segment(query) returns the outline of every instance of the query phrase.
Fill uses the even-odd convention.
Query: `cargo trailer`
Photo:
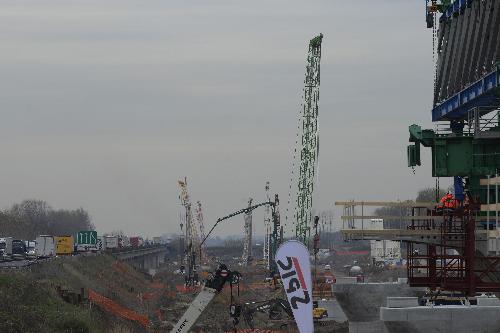
[[[73,236],[56,236],[54,237],[55,241],[55,245],[56,255],[72,255],[74,251],[74,240]]]
[[[36,238],[35,243],[35,249],[36,257],[39,258],[44,258],[51,257],[55,255],[55,241],[53,236],[49,235],[41,235]]]

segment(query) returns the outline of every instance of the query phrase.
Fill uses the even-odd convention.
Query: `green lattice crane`
[[[312,200],[314,185],[314,180],[319,148],[318,127],[319,94],[320,82],[320,71],[321,47],[323,35],[321,34],[310,40],[307,59],[304,93],[302,120],[302,135],[300,143],[300,165],[298,181],[297,203],[295,212],[296,224],[295,226],[297,239],[307,245],[310,237],[310,225],[312,217]]]

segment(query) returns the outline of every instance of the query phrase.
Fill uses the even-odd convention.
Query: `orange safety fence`
[[[150,283],[150,286],[155,289],[162,289],[167,287],[166,285],[162,283],[157,281],[154,281]]]
[[[150,322],[148,317],[144,315],[139,314],[132,310],[126,308],[120,305],[108,298],[90,289],[88,291],[88,296],[89,300],[98,306],[102,309],[120,317],[137,322],[146,328],[150,326]]]

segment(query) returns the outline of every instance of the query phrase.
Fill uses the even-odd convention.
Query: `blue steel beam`
[[[472,108],[481,106],[496,107],[500,107],[500,66],[497,66],[496,70],[488,74],[481,79],[459,92],[440,104],[433,108],[432,113],[432,121],[453,120],[459,120],[467,117],[467,112]]]

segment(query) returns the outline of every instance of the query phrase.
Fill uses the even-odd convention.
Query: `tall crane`
[[[302,118],[302,133],[300,149],[300,164],[297,193],[295,215],[296,222],[295,227],[296,238],[303,243],[309,245],[310,229],[310,225],[312,218],[312,204],[314,184],[314,180],[319,149],[318,124],[320,75],[321,46],[323,35],[321,34],[310,40],[307,59]]]
[[[265,236],[264,234],[263,258],[265,260],[266,264],[266,268],[269,269],[270,267],[270,255],[271,229],[271,214],[270,207],[266,205],[265,209],[264,218]],[[270,192],[270,183],[271,182],[267,181],[265,186],[266,198],[267,201],[270,201],[269,190]]]
[[[196,220],[198,224],[198,228],[200,229],[200,239],[204,239],[205,237],[205,233],[203,217],[202,205],[200,201],[197,201],[196,211],[195,209]],[[202,244],[204,245],[200,245],[200,260],[205,261],[207,261],[206,246],[206,244]]]
[[[245,236],[244,241],[244,245],[242,257],[242,262],[243,266],[247,266],[252,259],[252,211],[250,210],[244,213],[244,230]],[[249,197],[248,203],[248,207],[251,207],[253,199]]]
[[[186,282],[192,282],[195,278],[195,260],[196,252],[199,247],[200,241],[195,223],[193,217],[191,200],[188,192],[187,181],[186,177],[183,181],[179,179],[178,184],[181,189],[180,199],[183,206],[185,210],[185,238],[186,246],[185,250],[186,260],[188,267],[188,274],[186,278]]]

